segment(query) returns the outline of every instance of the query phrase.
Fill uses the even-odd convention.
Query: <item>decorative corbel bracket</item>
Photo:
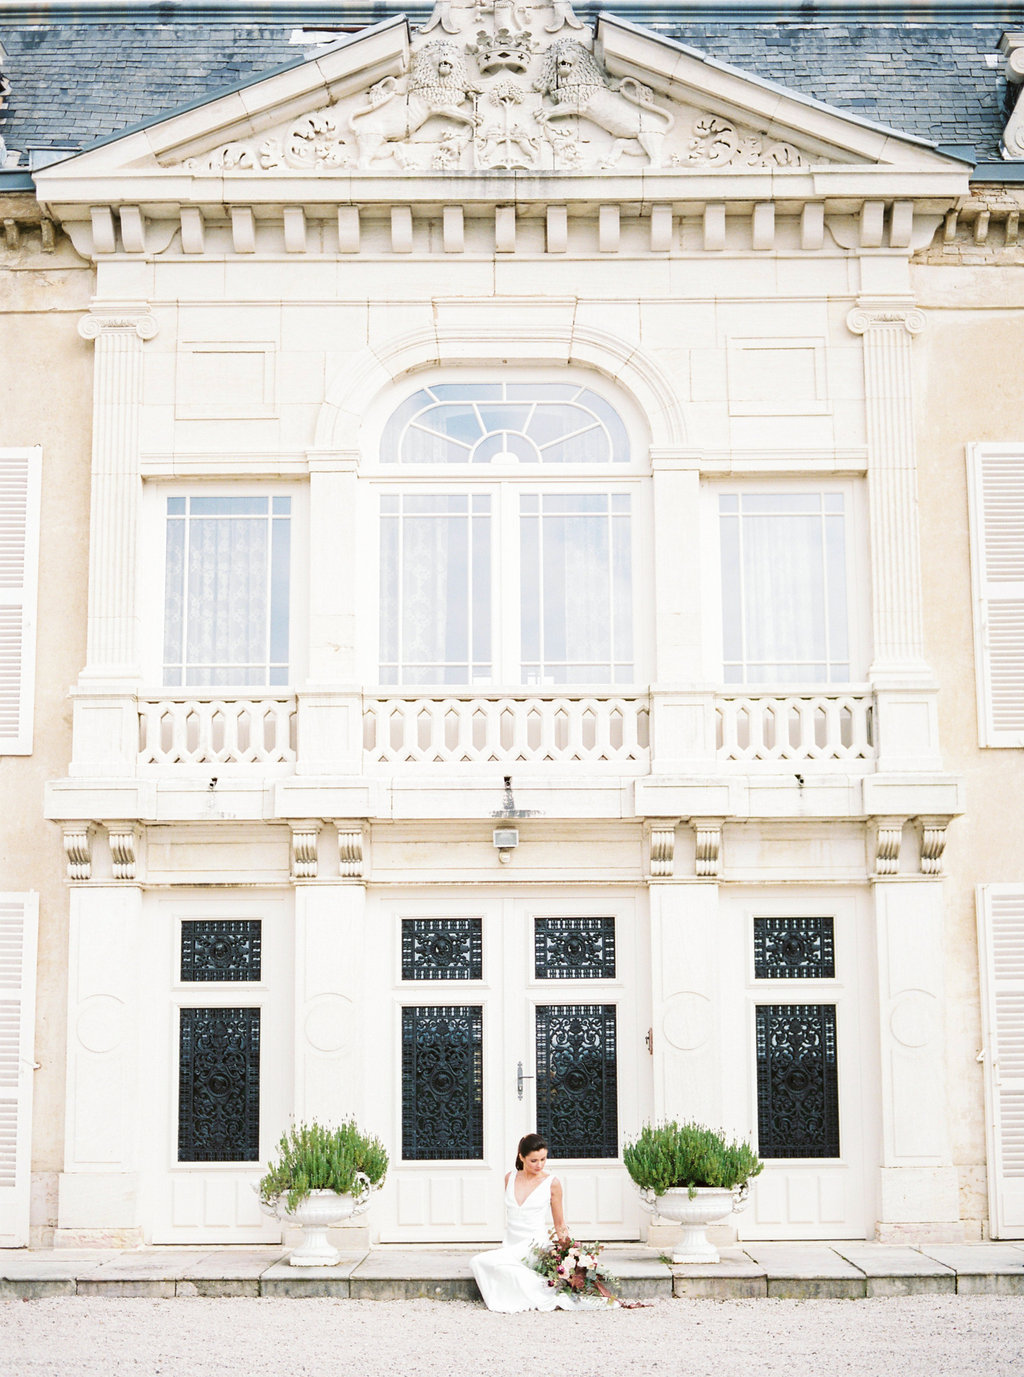
[[[338,831],[339,853],[339,871],[342,878],[359,879],[364,878],[364,848],[362,830],[343,830],[340,825]]]
[[[877,820],[876,835],[875,866],[874,871],[876,877],[889,877],[899,874],[902,837],[904,822],[903,818],[886,818]]]
[[[652,879],[672,878],[674,873],[675,835],[675,823],[668,825],[660,823],[650,828],[650,875]]]
[[[63,828],[63,844],[66,858],[67,880],[72,881],[82,881],[91,879],[92,861],[92,831],[88,823],[82,822],[66,823]]]
[[[292,845],[292,878],[297,879],[315,879],[318,874],[318,841],[321,828],[320,822],[311,822],[293,823],[291,827]]]
[[[118,880],[136,880],[138,831],[134,823],[108,823],[107,831],[111,855],[113,879]]]
[[[944,817],[922,817],[917,820],[921,830],[920,855],[920,872],[924,875],[934,876],[942,874],[943,855],[946,843],[946,836],[949,819]]]
[[[695,869],[698,878],[719,878],[722,867],[722,819],[695,820],[691,822],[695,829],[696,841]]]

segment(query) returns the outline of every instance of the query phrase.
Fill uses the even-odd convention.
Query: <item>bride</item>
[[[506,1229],[503,1245],[497,1249],[474,1257],[471,1266],[481,1294],[489,1310],[505,1312],[575,1308],[575,1298],[564,1293],[556,1294],[543,1277],[529,1266],[528,1257],[534,1245],[546,1246],[549,1238],[549,1217],[559,1238],[569,1238],[563,1211],[561,1182],[546,1171],[548,1146],[540,1135],[533,1133],[522,1138],[518,1145],[515,1171],[507,1174],[505,1180]]]

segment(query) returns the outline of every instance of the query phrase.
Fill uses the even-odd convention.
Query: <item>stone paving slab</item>
[[[866,1277],[860,1269],[847,1261],[827,1243],[744,1243],[744,1249],[754,1262],[765,1268],[768,1297],[794,1299],[817,1298],[863,1298],[867,1295]]]
[[[672,1264],[673,1294],[678,1298],[740,1299],[766,1297],[768,1293],[766,1268],[741,1249],[721,1248],[719,1263]]]
[[[396,1300],[422,1298],[445,1300],[479,1300],[479,1293],[470,1266],[472,1257],[482,1249],[478,1247],[462,1249],[457,1248],[391,1249],[386,1247],[371,1250],[352,1274],[350,1294],[354,1299],[379,1299]]]
[[[286,1256],[275,1262],[263,1271],[259,1279],[259,1295],[287,1298],[321,1298],[326,1297],[347,1298],[351,1295],[350,1280],[353,1272],[367,1256],[365,1250],[341,1251],[338,1263],[333,1266],[298,1267],[291,1265]]]
[[[179,1296],[224,1298],[241,1296],[258,1297],[261,1293],[261,1278],[270,1268],[286,1259],[287,1253],[280,1247],[272,1249],[221,1249],[207,1253],[176,1282],[175,1294]]]
[[[958,1294],[996,1294],[1011,1295],[1024,1294],[1024,1243],[993,1242],[987,1243],[956,1245],[920,1245],[919,1250],[922,1254],[953,1269],[956,1274],[956,1287]]]
[[[957,1277],[954,1269],[924,1254],[916,1248],[903,1245],[885,1245],[853,1241],[832,1244],[836,1253],[864,1273],[866,1280],[866,1295],[870,1297],[929,1294],[949,1294],[957,1292]]]

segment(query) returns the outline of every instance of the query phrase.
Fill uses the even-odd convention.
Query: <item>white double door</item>
[[[382,1242],[485,1242],[501,1239],[503,1183],[522,1135],[538,1130],[550,1141],[550,1167],[564,1183],[568,1225],[578,1236],[617,1239],[639,1237],[640,1221],[636,1196],[622,1165],[622,1144],[650,1114],[647,965],[636,958],[647,946],[645,911],[634,892],[564,891],[523,894],[380,894],[369,898],[365,1035],[379,1073],[367,1087],[366,1120],[379,1128],[392,1153],[388,1184],[374,1210]]]

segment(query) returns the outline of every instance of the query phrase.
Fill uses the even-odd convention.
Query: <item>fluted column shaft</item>
[[[95,341],[92,473],[87,654],[86,678],[110,682],[138,677],[137,548],[141,488],[139,473],[139,433],[142,396],[143,342],[156,334],[156,320],[146,312],[118,315],[93,312],[79,323],[81,337]]]
[[[925,677],[920,548],[918,521],[911,348],[913,337],[924,328],[924,314],[908,308],[861,304],[849,314],[848,325],[853,332],[863,336],[868,450],[868,488],[871,550],[873,649],[872,681],[877,684]]]

